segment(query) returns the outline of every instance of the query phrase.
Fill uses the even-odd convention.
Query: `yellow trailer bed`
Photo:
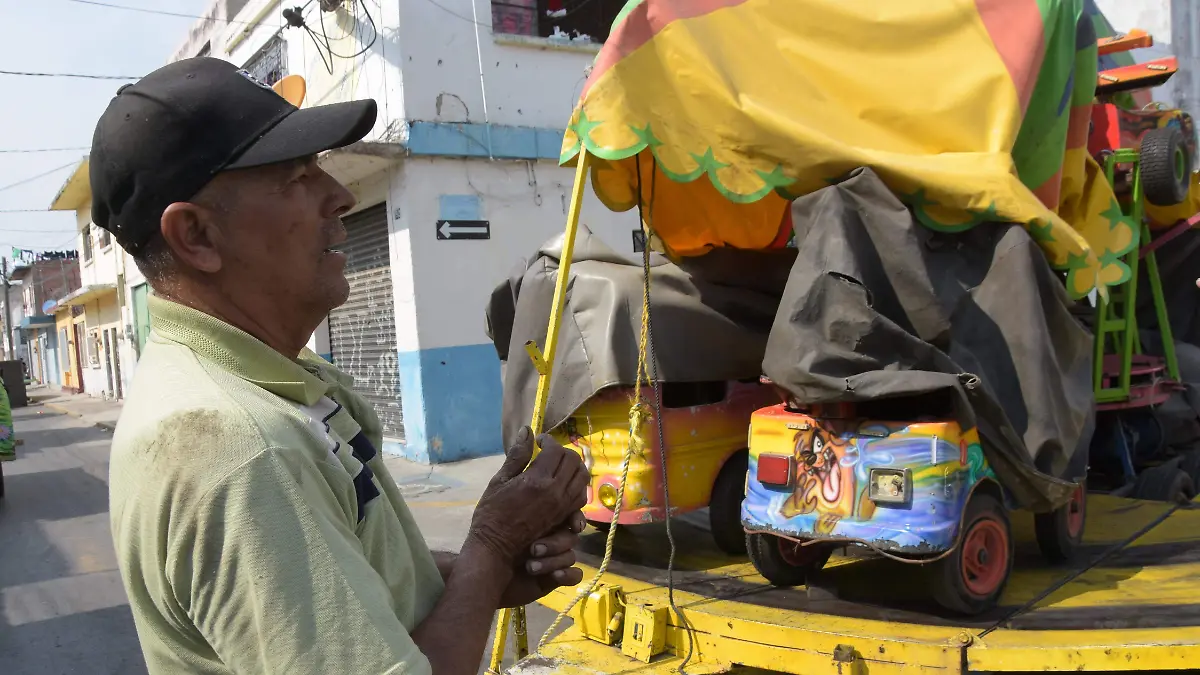
[[[1063,671],[1110,672],[1196,670],[1200,663],[1200,508],[1092,495],[1084,550],[1072,564],[1052,568],[1043,563],[1033,539],[1032,519],[1016,513],[1017,563],[1000,607],[994,613],[966,620],[946,615],[922,599],[920,567],[849,555],[833,558],[819,589],[769,587],[748,561],[720,554],[697,526],[679,519],[672,520],[677,549],[674,577],[675,601],[690,630],[669,610],[666,535],[654,526],[619,531],[613,561],[593,598],[619,586],[625,624],[637,606],[657,607],[667,618],[664,628],[640,635],[642,645],[663,639],[665,649],[647,662],[629,655],[640,653],[638,644],[609,646],[598,641],[611,619],[598,601],[587,601],[573,611],[574,625],[537,654],[509,671],[522,675],[537,673],[674,673],[692,644],[687,673],[829,673],[862,674]],[[590,576],[603,553],[603,535],[589,532],[578,553]],[[566,606],[575,589],[547,596],[544,603],[556,610]],[[631,643],[627,625],[621,631]]]

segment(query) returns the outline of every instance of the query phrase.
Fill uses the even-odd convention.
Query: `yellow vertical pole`
[[[576,172],[566,224],[562,251],[548,326],[545,350],[540,352],[533,343],[525,345],[539,372],[539,376],[531,424],[531,429],[535,437],[543,432],[553,365],[556,355],[561,318],[565,310],[566,293],[590,158],[586,148],[581,148],[577,163]],[[521,659],[528,655],[528,643],[525,607],[511,609],[501,609],[498,614],[491,659],[488,672],[495,675],[499,674],[504,655],[509,622],[513,622],[516,641],[517,658]]]

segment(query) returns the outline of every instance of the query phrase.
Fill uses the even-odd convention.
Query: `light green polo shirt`
[[[149,300],[152,329],[114,435],[110,472],[111,523],[120,569],[150,674],[430,674],[432,669],[409,635],[431,610],[445,587],[408,507],[380,458],[381,424],[369,404],[351,390],[352,380],[309,351],[293,362],[250,335],[208,315],[153,296]]]

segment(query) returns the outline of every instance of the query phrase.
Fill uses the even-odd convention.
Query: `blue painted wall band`
[[[494,455],[503,453],[501,429],[502,386],[499,361],[492,346],[488,344],[399,352],[398,357],[405,436],[405,443],[385,443],[384,451],[418,462],[435,464]]]
[[[409,123],[409,136],[406,146],[408,154],[418,156],[458,157],[474,157],[523,160],[559,160],[564,134],[562,129],[467,123],[450,123],[414,121]]]

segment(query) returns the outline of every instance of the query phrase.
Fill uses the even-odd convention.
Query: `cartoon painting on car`
[[[748,532],[748,550],[757,569],[772,583],[783,586],[801,585],[824,565],[836,547],[859,543],[882,554],[932,563],[932,595],[940,605],[970,615],[990,608],[1002,591],[1013,562],[1013,545],[1005,493],[985,458],[977,430],[945,418],[909,422],[862,419],[852,405],[812,406],[807,412],[785,403],[755,412],[752,421],[747,495],[743,505],[743,519]],[[1066,508],[1035,517],[1039,542],[1047,558],[1064,560],[1081,541],[1085,522],[1084,490],[1081,484]]]

